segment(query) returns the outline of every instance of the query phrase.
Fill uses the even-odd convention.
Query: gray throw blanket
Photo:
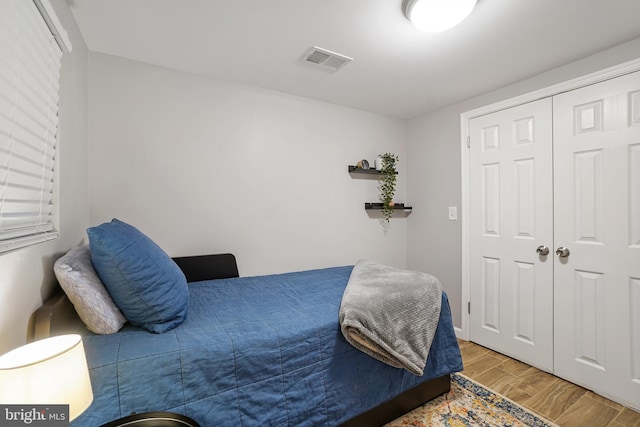
[[[437,326],[441,307],[441,285],[438,279],[426,273],[398,269],[362,259],[354,267],[342,298],[339,315],[342,334],[351,345],[369,355],[394,367],[403,368],[416,375],[422,375]]]

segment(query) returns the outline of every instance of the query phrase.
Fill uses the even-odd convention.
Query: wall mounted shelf
[[[373,175],[381,175],[381,172],[374,168],[363,169],[353,165],[349,165],[348,168],[349,173],[355,173]]]
[[[361,178],[374,179],[380,179],[379,177],[382,173],[374,168],[363,169],[353,165],[348,165],[348,172],[351,174],[359,174],[363,175]],[[364,205],[365,210],[372,211],[382,211],[383,204],[379,202],[365,202]],[[393,211],[404,211],[407,216],[412,210],[412,206],[407,206],[403,203],[396,203],[393,207]],[[380,214],[376,213],[375,216]]]
[[[382,203],[369,202],[365,202],[365,210],[381,210],[383,205]],[[394,210],[403,210],[408,211],[412,210],[412,206],[407,206],[406,207],[404,203],[396,203],[393,207]]]

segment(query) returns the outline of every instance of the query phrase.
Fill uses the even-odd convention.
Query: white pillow
[[[92,264],[89,244],[73,248],[55,262],[54,267],[55,274],[62,288],[74,306],[80,318],[85,324],[89,330],[97,334],[109,334],[117,332],[127,321],[112,299],[96,272]]]

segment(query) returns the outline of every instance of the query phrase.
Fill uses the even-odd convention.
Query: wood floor
[[[640,427],[640,413],[634,411],[600,396],[592,392],[547,373],[471,342],[459,341],[465,367],[463,374],[563,427]]]

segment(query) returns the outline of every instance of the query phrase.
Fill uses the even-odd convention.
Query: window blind
[[[0,10],[0,253],[58,237],[53,220],[54,196],[54,184],[58,130],[58,106],[61,57],[63,52],[60,45],[60,30],[50,28],[58,22],[47,0],[2,0]]]

